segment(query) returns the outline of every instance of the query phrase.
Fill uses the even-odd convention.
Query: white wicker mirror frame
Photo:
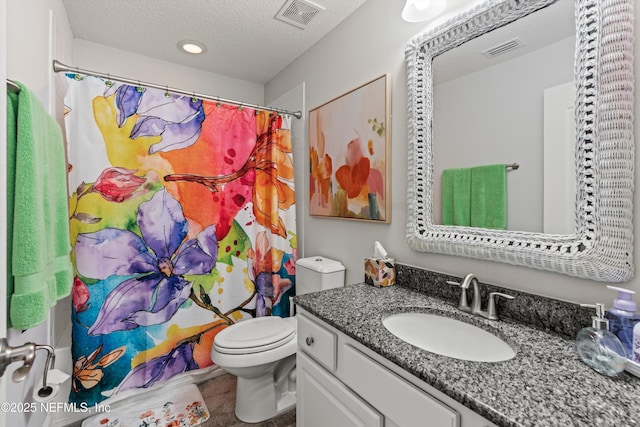
[[[575,67],[576,95],[576,221],[574,234],[556,235],[433,224],[432,210],[433,160],[432,121],[433,108],[432,61],[434,57],[469,40],[551,4],[558,0],[489,0],[435,29],[414,37],[407,45],[409,132],[407,240],[413,250],[456,255],[531,267],[604,282],[624,282],[634,277],[632,212],[634,180],[633,110],[634,0],[576,0],[576,44]]]

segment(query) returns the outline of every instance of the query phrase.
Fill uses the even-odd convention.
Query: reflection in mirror
[[[433,195],[434,204],[433,219],[435,224],[442,224],[442,171],[451,168],[464,168],[481,165],[519,163],[517,171],[506,169],[506,229],[537,232],[547,232],[553,224],[560,222],[564,227],[554,226],[552,233],[568,234],[574,232],[575,174],[573,150],[575,143],[568,131],[575,128],[573,117],[561,130],[566,130],[561,137],[556,137],[553,144],[545,140],[545,131],[549,134],[546,139],[553,139],[556,135],[547,130],[554,122],[545,121],[543,115],[556,107],[556,101],[545,107],[545,91],[562,84],[573,88],[573,66],[575,47],[575,23],[573,1],[559,1],[545,8],[471,40],[434,58],[433,63]],[[568,99],[556,95],[557,103],[570,105],[572,114],[576,95],[569,93]],[[545,181],[555,184],[545,190]],[[545,209],[549,211],[548,219],[543,219]],[[550,165],[544,162],[545,155],[550,158]]]
[[[407,44],[406,55],[409,78],[409,151],[407,239],[414,250],[457,255],[522,265],[600,281],[623,282],[633,277],[632,233],[633,161],[633,0],[488,0],[440,27],[415,37]],[[508,188],[516,192],[505,195],[509,201],[508,230],[460,225],[440,225],[440,178],[444,169],[519,162],[520,169],[507,173]],[[500,39],[510,23],[532,29],[515,32],[526,46],[501,55],[504,63],[454,76],[463,66],[448,64],[447,57],[468,48],[478,52],[514,38],[509,37],[481,48],[483,34]],[[552,20],[575,29],[575,43],[568,32],[547,48],[534,48],[533,33],[552,34],[547,30]],[[529,64],[520,63],[510,56],[526,48]],[[553,9],[568,5],[576,6],[568,15],[561,15]],[[507,94],[493,86],[494,79],[508,84]],[[542,14],[543,24],[523,25]],[[551,75],[550,70],[565,63],[564,71]],[[532,92],[535,98],[522,100],[518,94]],[[489,77],[490,67],[503,73],[498,77]],[[546,50],[555,60],[538,56]],[[571,144],[558,143],[562,138],[572,140]],[[503,98],[488,99],[492,95],[503,94]],[[565,213],[555,218],[549,212]],[[555,164],[544,158],[545,151]],[[548,124],[545,115],[556,122]]]

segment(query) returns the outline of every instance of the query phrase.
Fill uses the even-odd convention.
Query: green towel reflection
[[[443,195],[442,202],[442,221],[443,225],[448,225],[469,226],[471,223],[471,168],[458,168],[456,169],[447,169],[443,171],[442,176]]]
[[[506,229],[506,168],[503,163],[469,168],[443,169],[442,178],[442,225],[448,225],[467,226],[496,229]]]

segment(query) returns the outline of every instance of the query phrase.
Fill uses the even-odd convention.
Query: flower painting
[[[374,221],[389,223],[391,219],[389,190],[390,186],[390,97],[387,75],[384,75],[314,109],[309,112],[309,141],[310,165],[309,214],[319,216]]]

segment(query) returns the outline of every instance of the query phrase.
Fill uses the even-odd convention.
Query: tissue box
[[[396,280],[395,260],[392,258],[365,258],[365,283],[378,287],[387,287],[395,284]]]

